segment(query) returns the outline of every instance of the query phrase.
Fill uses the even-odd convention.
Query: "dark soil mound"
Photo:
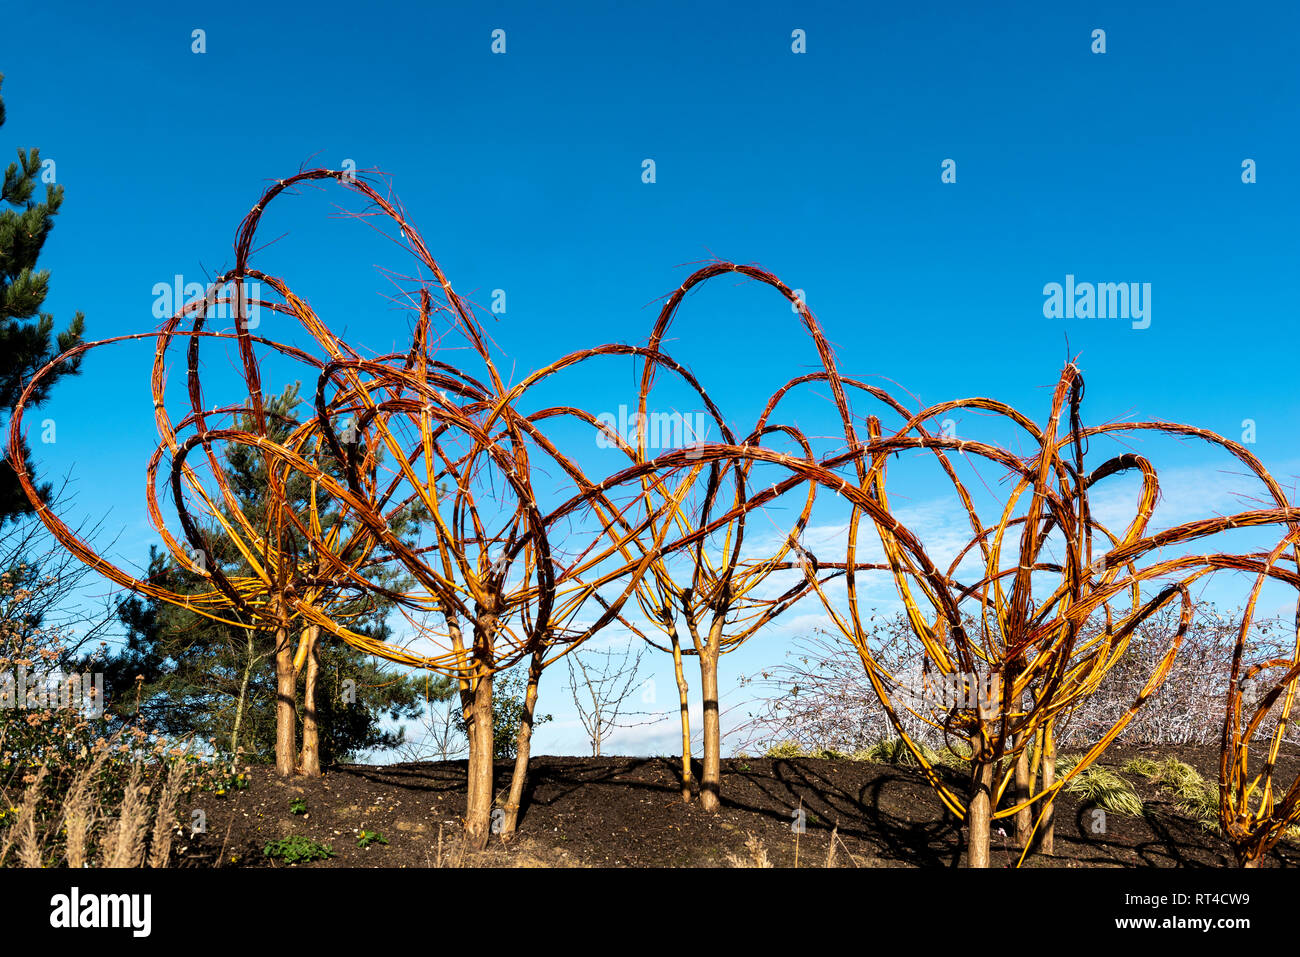
[[[764,854],[776,866],[824,866],[835,827],[837,866],[957,867],[963,843],[959,826],[914,768],[848,760],[743,758],[724,760],[723,809],[712,815],[679,799],[679,762],[666,758],[600,758],[540,757],[532,761],[518,839],[506,847],[494,838],[487,852],[470,856],[459,849],[460,818],[464,810],[465,762],[337,767],[318,779],[278,779],[270,768],[254,768],[249,788],[222,796],[200,793],[189,806],[205,811],[208,831],[182,843],[181,866],[284,866],[263,854],[267,843],[296,834],[330,846],[335,856],[300,867],[420,867],[461,865],[687,867],[725,866]],[[1104,833],[1096,833],[1095,806],[1065,792],[1057,801],[1055,856],[1030,855],[1025,866],[1090,867],[1222,867],[1233,862],[1224,840],[1179,810],[1175,796],[1136,775],[1126,774],[1146,806],[1142,817],[1106,812]],[[1116,770],[1132,757],[1177,758],[1196,767],[1209,782],[1218,780],[1218,748],[1172,747],[1115,747],[1102,761]],[[1283,843],[1264,866],[1300,866],[1300,846]],[[994,833],[994,865],[1014,865],[1020,854],[1009,841]],[[357,847],[360,831],[379,832],[388,843]],[[805,811],[806,832],[796,837],[791,825],[800,806]],[[509,764],[498,764],[498,789],[508,783]],[[295,798],[306,802],[306,814],[289,812]],[[1294,775],[1295,753],[1282,761]],[[994,822],[1011,833],[1010,820]]]

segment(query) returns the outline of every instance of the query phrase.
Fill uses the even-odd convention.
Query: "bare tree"
[[[811,752],[828,749],[852,754],[897,734],[845,638],[821,629],[795,639],[783,662],[741,679],[741,684],[756,690],[748,703],[750,719],[742,730],[744,748],[761,751],[786,742]],[[1233,650],[1242,617],[1241,608],[1225,615],[1209,605],[1198,607],[1165,683],[1154,693],[1118,739],[1131,744],[1158,745],[1216,744],[1223,734],[1224,700],[1230,678]],[[1138,628],[1132,642],[1098,689],[1056,727],[1057,744],[1078,748],[1091,746],[1130,706],[1175,635],[1180,620],[1176,609],[1166,608]],[[911,738],[936,750],[948,744],[944,734],[915,715],[924,702],[925,681],[905,646],[907,623],[901,615],[871,617],[873,649],[893,678],[887,685],[901,705],[898,715]],[[1254,661],[1286,656],[1287,634],[1276,619],[1255,620],[1245,648]],[[1101,623],[1093,620],[1084,631],[1094,636]],[[1297,738],[1295,728],[1286,728],[1287,741]]]
[[[426,714],[418,721],[423,733],[417,740],[409,740],[398,746],[397,752],[405,761],[448,761],[462,756],[467,752],[468,742],[456,720],[459,704],[449,699],[441,701],[429,699]]]
[[[852,754],[867,749],[897,734],[847,638],[824,629],[817,629],[811,634],[794,638],[783,662],[741,678],[740,686],[766,690],[749,699],[749,721],[740,729],[742,749],[762,752],[780,744],[794,744],[804,751],[832,750]],[[946,744],[943,733],[913,713],[925,706],[925,676],[906,642],[908,624],[901,615],[886,617],[872,615],[873,643],[877,656],[892,677],[888,688],[901,701],[898,716],[910,736],[928,747],[939,748]]]
[[[4,621],[61,630],[64,638],[61,666],[70,666],[109,633],[116,619],[113,600],[103,598],[93,601],[80,593],[93,572],[61,545],[37,517],[11,519],[0,538],[0,571],[10,572],[22,586],[18,594],[8,596],[3,611]],[[75,533],[87,540],[98,540],[106,550],[116,545],[117,537],[105,538],[105,520],[87,518],[77,528]],[[66,476],[49,499],[49,508],[71,509],[77,501]]]
[[[631,642],[620,649],[614,648],[572,653],[566,657],[569,671],[569,685],[580,720],[591,742],[593,756],[601,756],[601,745],[615,728],[651,723],[664,717],[661,713],[624,711],[631,694],[641,685],[637,682],[644,646],[638,646],[633,657]],[[629,717],[648,717],[647,721],[626,722]]]

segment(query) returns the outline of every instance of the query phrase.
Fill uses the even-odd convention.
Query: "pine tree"
[[[56,356],[81,341],[85,317],[78,311],[65,330],[54,337],[54,316],[40,311],[49,288],[50,272],[34,268],[63,200],[63,186],[46,182],[45,202],[33,202],[37,180],[43,173],[38,149],[17,149],[18,162],[9,164],[0,187],[0,410],[6,415],[13,407],[31,376]],[[7,452],[0,466],[0,526],[33,510],[9,462]],[[78,372],[79,361],[66,363],[38,389],[29,402],[37,405],[48,397],[49,388],[58,378]],[[0,97],[0,128],[5,122],[5,105]],[[42,496],[49,496],[50,485],[41,486]]]
[[[258,762],[274,760],[277,728],[276,640],[274,631],[251,622],[246,628],[221,624],[174,605],[132,595],[118,604],[118,617],[127,632],[123,648],[103,665],[111,715],[173,737],[192,733],[226,751],[240,750]],[[396,675],[345,643],[326,638],[320,644],[315,717],[319,727],[319,760],[324,765],[352,758],[359,752],[394,747],[402,742],[401,732],[386,729],[382,721],[416,717],[425,698],[444,701],[456,693],[454,684],[441,676],[427,683],[418,676]],[[255,527],[265,526],[268,476],[264,457],[246,444],[233,443],[223,450],[225,473],[242,512]],[[355,631],[386,641],[391,603],[367,594],[335,610]],[[148,576],[152,582],[177,592],[206,590],[209,586],[156,549],[151,549]],[[300,387],[296,383],[266,400],[270,439],[283,442],[296,424]],[[251,575],[251,569],[231,540],[212,527],[204,532],[209,560],[234,579]],[[307,478],[294,472],[285,486],[286,498],[301,514],[314,491]],[[295,744],[302,749],[307,681],[305,672],[297,676]],[[343,681],[354,682],[355,702],[344,706]],[[307,546],[290,532],[289,548],[300,554]],[[386,585],[397,586],[400,582],[380,571],[370,572]],[[252,419],[245,415],[236,426],[252,429]],[[336,520],[327,511],[321,521],[327,529]],[[241,617],[236,609],[224,613],[236,621]]]

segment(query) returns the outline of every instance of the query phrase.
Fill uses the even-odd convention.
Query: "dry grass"
[[[145,851],[145,841],[150,819],[150,810],[148,802],[148,788],[143,782],[143,769],[138,761],[132,767],[119,811],[116,827],[110,840],[110,849],[106,857],[106,866],[110,868],[135,868],[142,864]]]
[[[768,858],[766,849],[761,840],[751,833],[747,832],[745,844],[745,848],[748,854],[748,858],[732,853],[728,853],[726,858],[730,866],[738,868],[769,868],[773,866]]]
[[[94,785],[107,759],[108,752],[104,750],[97,753],[91,764],[81,770],[74,779],[63,804],[63,824],[65,832],[65,858],[69,867],[79,869],[87,865],[90,857],[90,837],[97,815]]]
[[[176,833],[176,812],[178,803],[190,784],[191,768],[186,762],[176,761],[169,768],[158,799],[148,860],[149,866],[155,868],[166,868],[170,860],[172,846]]]
[[[194,768],[188,761],[174,761],[153,780],[142,762],[133,763],[119,803],[108,799],[103,774],[110,753],[101,751],[73,776],[60,801],[43,794],[48,768],[40,768],[26,786],[12,825],[5,830],[0,850],[0,866],[10,863],[30,869],[55,864],[60,856],[70,868],[97,866],[116,868],[168,867],[178,827],[177,809],[184,794],[193,786]],[[41,814],[44,806],[58,813]]]
[[[861,862],[850,850],[838,833],[838,825],[835,825],[832,830],[826,864],[827,868],[836,867],[837,847],[842,848],[845,854],[855,868],[862,866]]]
[[[42,766],[26,789],[15,823],[12,827],[13,834],[8,840],[3,854],[0,854],[0,864],[3,864],[10,842],[17,844],[19,867],[41,867],[40,846],[37,825],[37,818],[40,802],[40,792],[48,770]]]
[[[752,833],[746,832],[745,855],[728,852],[725,859],[730,867],[737,868],[774,868],[773,864],[768,856],[766,848],[762,841]],[[839,866],[839,852],[841,848],[854,867],[860,867],[861,863],[848,849],[838,834],[837,824],[832,830],[825,860],[824,867],[835,868]]]

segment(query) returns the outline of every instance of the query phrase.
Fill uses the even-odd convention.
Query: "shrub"
[[[804,751],[796,742],[790,741],[786,741],[774,745],[765,751],[765,757],[777,759],[788,759],[801,757],[805,755]]]
[[[898,766],[919,766],[918,760],[902,739],[897,737],[879,741],[866,750],[866,760]],[[945,763],[943,755],[938,751],[922,743],[917,742],[921,753],[931,765]]]
[[[1151,758],[1139,757],[1128,761],[1121,768],[1122,773],[1135,774],[1148,779],[1155,777],[1159,770],[1159,764]]]
[[[811,752],[809,756],[829,760],[852,760],[852,756],[842,751],[832,748],[820,748]]]
[[[1207,830],[1219,830],[1219,808],[1220,798],[1218,785],[1207,781],[1191,766],[1171,756],[1162,762],[1145,759],[1136,759],[1127,763],[1124,768],[1142,776],[1175,796],[1177,809],[1190,817]]]
[[[293,835],[270,843],[263,848],[265,856],[283,861],[289,865],[327,859],[335,856],[332,847],[301,835]]]
[[[0,828],[0,865],[43,866],[167,866],[175,837],[182,832],[177,808],[186,794],[213,781],[224,771],[191,751],[189,743],[176,743],[126,724],[115,727],[79,702],[47,698],[0,709]],[[48,582],[8,572],[0,574],[0,680],[60,670],[65,673],[95,671],[100,657],[74,658],[61,629],[42,627],[38,620],[14,611],[42,601],[32,590],[54,587]],[[118,689],[104,688],[109,696]]]
[[[1131,816],[1141,816],[1144,812],[1143,804],[1131,784],[1110,768],[1092,765],[1068,781],[1063,789],[1085,801],[1110,811]],[[1062,773],[1068,773],[1068,766]]]

